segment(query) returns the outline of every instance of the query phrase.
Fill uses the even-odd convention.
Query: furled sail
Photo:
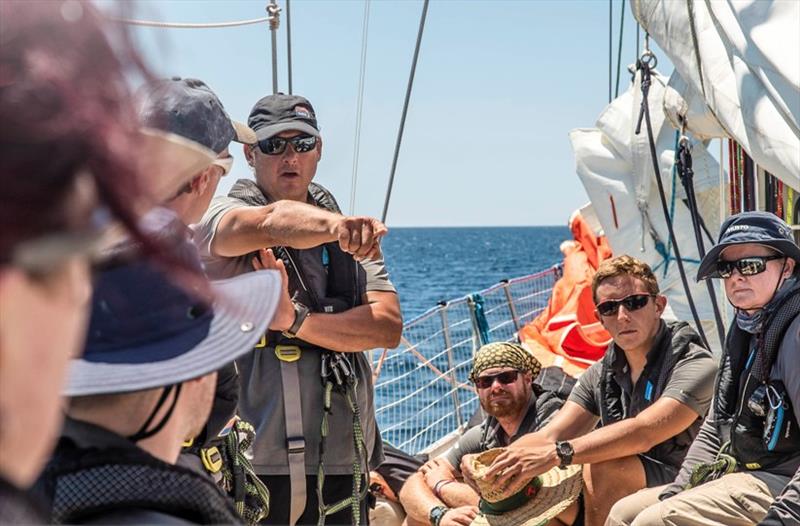
[[[635,131],[642,98],[639,72],[629,89],[604,109],[594,128],[572,130],[570,137],[576,159],[576,169],[614,254],[629,254],[645,261],[653,268],[675,316],[690,321],[692,317],[676,263],[674,250],[670,243],[666,220],[662,212],[645,128],[637,135]],[[710,345],[719,353],[719,342],[714,324],[714,314],[705,284],[693,282],[699,258],[685,193],[673,170],[676,139],[676,132],[661,109],[668,90],[666,77],[653,73],[649,99],[660,174],[670,205],[673,225],[699,316]],[[693,142],[695,186],[699,210],[708,231],[704,241],[708,247],[720,225],[719,188],[719,164],[700,141]]]
[[[683,82],[676,78],[677,91],[682,91],[686,100],[698,97],[704,102],[717,126],[709,125],[709,118],[704,109],[689,112],[687,126],[697,136],[731,137],[746,150],[757,164],[794,188],[800,188],[800,2],[776,0],[731,0],[722,2],[694,0],[634,0],[631,4],[634,17],[668,56]]]

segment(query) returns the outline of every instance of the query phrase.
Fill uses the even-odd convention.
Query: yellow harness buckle
[[[212,474],[218,473],[222,467],[222,457],[217,447],[215,446],[208,448],[200,449],[200,457],[205,468]]]
[[[278,359],[285,362],[294,362],[300,359],[301,355],[301,350],[299,346],[295,345],[276,345],[275,350],[275,354]]]
[[[262,335],[259,341],[255,344],[254,348],[256,349],[265,348],[267,345],[267,341],[266,334]]]

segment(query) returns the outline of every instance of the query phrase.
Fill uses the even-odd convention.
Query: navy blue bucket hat
[[[769,247],[789,258],[795,259],[800,264],[800,249],[794,240],[792,230],[787,223],[772,213],[757,211],[744,212],[731,216],[723,222],[717,244],[711,249],[701,261],[697,275],[697,281],[713,277],[716,272],[716,264],[720,257],[722,251],[729,246],[745,244],[757,244]]]
[[[208,374],[219,369],[252,349],[265,332],[278,304],[282,281],[277,271],[257,271],[234,278],[211,283],[212,301],[203,300],[199,290],[192,291],[174,284],[166,273],[149,261],[140,257],[116,257],[116,262],[97,275],[92,300],[90,323],[83,357],[73,360],[64,393],[67,397],[129,392],[172,385]],[[202,274],[202,268],[197,250],[184,233],[175,240],[173,256]]]

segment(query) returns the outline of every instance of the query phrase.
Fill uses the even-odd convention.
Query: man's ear
[[[667,297],[659,294],[655,296],[654,301],[656,306],[657,312],[659,315],[663,314],[667,304]]]
[[[250,167],[254,167],[255,159],[254,145],[243,144],[243,153],[247,163]]]
[[[317,159],[318,163],[321,159],[322,155],[323,144],[322,137],[320,136],[317,141]]]
[[[194,194],[198,194],[202,193],[205,189],[207,185],[208,181],[208,169],[204,169],[204,170],[194,177],[188,184],[189,188],[189,193]]]

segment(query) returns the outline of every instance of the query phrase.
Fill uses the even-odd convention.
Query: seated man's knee
[[[636,456],[629,456],[584,466],[583,476],[585,484],[592,491],[603,491],[607,489],[616,494],[635,491],[646,487],[646,480],[642,464]]]
[[[659,504],[658,496],[664,487],[660,486],[655,488],[646,488],[630,495],[616,502],[610,511],[606,522],[606,526],[628,526],[632,525],[637,516],[641,514],[644,510],[652,506]]]

